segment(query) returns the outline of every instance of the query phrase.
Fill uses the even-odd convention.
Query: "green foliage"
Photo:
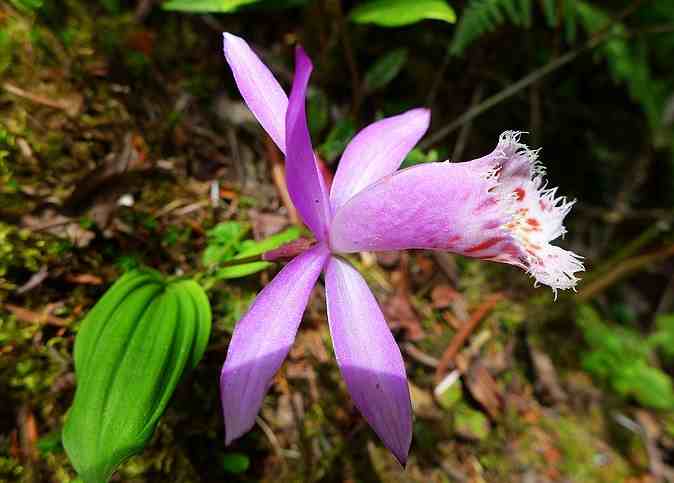
[[[301,6],[305,5],[310,0],[168,0],[161,5],[164,10],[175,11],[180,11],[196,13],[231,13],[243,8],[252,7],[268,10],[276,10]]]
[[[467,47],[483,35],[494,30],[508,21],[525,28],[531,28],[532,5],[530,0],[469,0],[458,25],[449,51],[454,55],[461,55]],[[549,22],[556,19],[555,9],[547,5],[545,11]]]
[[[6,160],[14,149],[14,145],[15,143],[14,138],[7,130],[0,126],[0,182],[8,183],[11,172]],[[2,51],[0,50],[0,73],[3,71],[3,64]],[[2,48],[2,40],[4,32],[0,31],[0,49]]]
[[[516,26],[528,29],[532,27],[532,19],[535,13],[534,8],[535,3],[530,0],[470,0],[464,11],[454,36],[450,50],[453,55],[461,55],[467,47],[484,35],[509,22]],[[566,41],[572,43],[576,40],[578,8],[581,3],[579,0],[542,0],[540,4],[541,12],[548,27],[553,28],[563,27]]]
[[[44,0],[9,0],[13,5],[22,10],[28,12],[37,10],[42,7]]]
[[[610,37],[602,42],[596,50],[599,57],[606,61],[610,74],[617,83],[624,84],[633,100],[643,108],[656,139],[666,139],[656,144],[667,144],[669,137],[657,132],[661,130],[662,105],[663,107],[669,87],[655,79],[651,71],[649,46],[644,39],[630,40],[626,37],[627,30],[622,23],[613,21],[611,14],[588,1],[576,0],[544,0],[540,3],[547,25],[552,28],[563,26],[567,42],[571,43],[576,40],[577,24],[580,24],[588,35],[597,34],[610,27]],[[530,0],[471,0],[463,13],[450,47],[450,52],[454,55],[462,55],[467,47],[484,35],[509,22],[523,28],[531,28],[534,5]],[[662,11],[658,11],[661,17],[672,19],[674,14],[659,6]]]
[[[355,134],[356,130],[354,122],[348,117],[337,122],[326,138],[325,142],[318,148],[318,150],[322,158],[328,161],[333,161],[342,153]]]
[[[63,430],[63,444],[73,465],[85,483],[106,482],[119,464],[142,449],[154,432],[155,428],[183,374],[196,366],[205,351],[210,333],[211,321],[210,305],[202,288],[192,280],[165,281],[155,272],[147,270],[134,270],[123,275],[88,313],[76,338],[74,356],[77,387],[75,398]]]
[[[651,344],[659,348],[660,352],[668,362],[674,362],[674,314],[661,314],[656,319],[656,332],[649,337]]]
[[[401,165],[401,169],[413,166],[419,164],[438,161],[440,158],[438,150],[432,149],[426,152],[418,148],[415,148],[410,151]]]
[[[309,91],[307,111],[308,124],[312,137],[318,136],[326,127],[329,121],[329,100],[323,91],[316,89],[312,89]]]
[[[305,6],[313,0],[263,0],[256,3],[250,5],[250,9],[256,9],[268,11],[280,10],[285,9]]]
[[[245,472],[249,468],[250,464],[250,460],[246,454],[237,452],[224,454],[222,462],[224,470],[228,473],[235,474],[239,474]]]
[[[214,308],[214,312],[218,312],[217,323],[217,327],[222,330],[228,333],[232,333],[237,323],[245,313],[256,296],[256,292],[237,291],[228,286],[228,290],[220,291],[217,298],[217,304]]]
[[[484,440],[489,437],[490,427],[488,419],[483,412],[476,410],[461,402],[454,410],[454,428],[457,433],[466,438],[479,441]]]
[[[21,229],[11,225],[0,222],[0,289],[9,289],[16,288],[4,277],[12,270],[29,270],[36,273],[49,256],[49,249],[52,247],[46,241],[36,236],[26,229]]]
[[[106,10],[110,13],[115,14],[119,14],[121,10],[120,0],[100,0],[100,2]]]
[[[37,443],[37,447],[41,454],[45,455],[51,453],[55,452],[62,451],[62,435],[61,431],[57,430],[58,431],[53,431],[41,437],[40,438]]]
[[[438,403],[444,410],[451,411],[463,398],[463,386],[460,379],[456,379],[452,384],[447,387],[447,385],[438,385],[435,390],[435,396]]]
[[[658,338],[646,339],[637,332],[626,328],[609,326],[602,321],[598,313],[589,306],[580,306],[576,320],[590,349],[581,355],[583,367],[595,377],[608,385],[620,396],[634,398],[642,405],[658,409],[674,409],[674,390],[671,380],[667,374],[650,364],[655,345],[660,342]]]
[[[453,9],[443,0],[370,0],[355,7],[350,14],[351,20],[357,23],[372,23],[384,27],[397,27],[412,24],[427,19],[434,19],[452,23],[456,22],[456,15]]]
[[[236,222],[225,222],[217,225],[207,232],[208,244],[202,256],[202,261],[204,265],[211,265],[233,258],[237,251],[239,244],[247,232],[247,228],[243,224]]]
[[[662,109],[667,93],[663,86],[652,77],[646,44],[642,41],[629,40],[625,37],[626,29],[622,23],[616,23],[611,26],[612,36],[598,47],[598,53],[606,60],[609,71],[616,82],[625,84],[633,100],[642,106],[651,126],[654,131],[658,130],[661,123]],[[579,19],[585,30],[590,34],[596,33],[611,25],[611,17],[604,11],[586,2],[578,1],[576,6]]]
[[[202,256],[202,261],[204,265],[213,269],[201,283],[205,288],[209,288],[218,280],[244,277],[265,269],[271,265],[268,261],[255,261],[228,266],[218,267],[217,265],[229,261],[257,256],[298,238],[300,234],[298,227],[292,227],[258,242],[250,239],[244,239],[249,230],[249,226],[236,222],[231,221],[218,224],[207,232],[208,238],[208,244]]]
[[[384,87],[390,83],[400,72],[406,63],[408,58],[408,50],[405,48],[400,48],[391,51],[379,58],[367,71],[364,78],[365,85],[365,89],[369,92],[375,91]]]
[[[13,52],[13,42],[11,36],[7,30],[0,30],[0,75],[11,65]]]
[[[169,0],[162,4],[163,10],[181,11],[197,13],[213,12],[220,13],[225,13],[232,12],[243,6],[259,2],[261,0]]]

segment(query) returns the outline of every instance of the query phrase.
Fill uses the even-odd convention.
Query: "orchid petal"
[[[415,248],[446,250],[467,256],[512,264],[527,270],[538,282],[548,285],[555,290],[573,288],[579,279],[573,274],[584,269],[579,256],[549,243],[565,233],[563,220],[574,203],[556,195],[556,189],[546,189],[543,177],[544,172],[537,160],[537,154],[519,142],[519,133],[505,132],[492,154],[471,162],[459,163],[432,163],[416,166],[386,177],[358,194],[335,213],[331,227],[330,244],[335,252],[352,252],[364,250],[394,250]]]
[[[328,249],[322,244],[294,258],[259,294],[247,312],[236,326],[229,346],[226,360],[221,373],[220,383],[225,425],[225,439],[227,444],[239,437],[252,427],[272,379],[284,360],[292,344],[313,288],[328,257]]]
[[[271,72],[243,39],[229,33],[223,33],[224,54],[234,76],[238,88],[247,105],[262,126],[283,153],[286,153],[285,119],[288,103],[288,99],[286,94]]]
[[[363,278],[353,267],[334,256],[328,263],[325,279],[329,323],[336,359],[349,391],[356,405],[367,421],[400,462],[405,465],[412,438],[412,410],[404,363],[399,349],[389,329],[378,304]]]
[[[307,85],[313,68],[310,60],[302,48],[298,46],[296,50],[296,69],[286,116],[286,173],[288,190],[294,204],[306,225],[310,228],[318,240],[323,242],[327,237],[327,229],[330,218],[330,209],[324,180],[318,169],[312,147],[307,123],[305,106]]]
[[[374,123],[360,131],[347,147],[342,156],[333,182],[330,196],[334,212],[362,189],[397,170],[409,152],[425,133],[430,123],[430,111],[426,109],[413,109],[402,114],[384,119]]]

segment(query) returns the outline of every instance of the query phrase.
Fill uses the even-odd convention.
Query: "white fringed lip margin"
[[[489,190],[497,194],[508,220],[502,227],[506,235],[511,239],[516,250],[507,251],[497,257],[499,261],[519,266],[525,270],[539,283],[550,286],[557,297],[557,290],[575,289],[579,279],[574,273],[584,270],[583,257],[550,243],[561,236],[563,238],[566,232],[563,222],[575,202],[563,196],[557,196],[557,188],[549,188],[545,179],[545,169],[539,159],[540,149],[533,150],[519,141],[523,132],[507,131],[501,134],[498,144],[491,157],[490,168],[486,175],[489,180],[495,182]]]

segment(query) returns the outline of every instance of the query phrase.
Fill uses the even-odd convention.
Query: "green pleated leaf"
[[[145,270],[134,270],[121,277],[106,293],[85,318],[75,343],[75,366],[77,385],[74,401],[63,429],[63,445],[73,465],[85,483],[105,483],[120,463],[143,448],[152,435],[177,385],[186,371],[194,367],[203,355],[209,337],[211,319],[210,306],[202,288],[192,280],[164,281],[157,273]]]
[[[350,14],[351,20],[357,23],[372,23],[385,27],[397,27],[412,24],[427,19],[434,19],[452,23],[456,22],[456,15],[453,9],[443,0],[371,0],[355,7]]]

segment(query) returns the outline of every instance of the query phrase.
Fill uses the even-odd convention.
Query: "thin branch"
[[[585,45],[581,47],[573,50],[540,68],[535,70],[523,78],[497,93],[489,97],[484,101],[478,105],[470,109],[453,121],[437,131],[423,141],[420,145],[420,149],[426,149],[444,138],[466,123],[471,121],[485,112],[552,72],[569,63],[586,50],[589,46]]]
[[[472,122],[468,121],[463,125],[459,134],[451,160],[456,161],[462,158],[472,127]],[[471,106],[477,106],[483,98],[484,90],[484,83],[480,83],[476,88],[471,99]]]
[[[501,91],[491,96],[480,104],[470,109],[453,121],[428,137],[418,146],[422,149],[426,149],[444,138],[466,123],[474,119],[498,104],[511,97],[535,82],[575,60],[580,55],[595,48],[611,37],[615,36],[611,29],[614,25],[633,13],[645,0],[636,0],[615,19],[593,35],[586,43],[549,62],[545,65],[533,71],[521,79],[510,85]]]
[[[81,107],[81,103],[77,102],[69,102],[65,100],[54,100],[38,94],[32,93],[13,85],[6,81],[2,86],[6,91],[14,95],[28,100],[32,102],[53,108],[63,110],[70,116],[75,116],[79,111]]]
[[[302,222],[289,194],[286,182],[284,164],[279,152],[270,137],[266,135],[265,140],[265,145],[268,157],[271,167],[272,178],[282,202],[287,211],[291,222],[295,225],[302,226]]]
[[[642,255],[626,260],[608,272],[602,277],[584,287],[578,294],[578,299],[582,302],[586,301],[594,297],[618,281],[655,263],[663,261],[668,258],[674,256],[674,244],[659,249],[654,252],[648,254]]]
[[[432,106],[440,86],[445,74],[447,68],[451,59],[451,54],[450,49],[446,48],[444,57],[431,85],[427,98],[426,103],[427,106]]]
[[[353,93],[351,110],[353,116],[357,118],[361,103],[363,98],[359,71],[353,48],[348,30],[348,22],[343,13],[341,2],[338,1],[331,4],[334,8],[334,12],[337,16],[339,35],[344,51],[344,55],[348,68],[351,80],[351,85]]]
[[[435,375],[436,381],[440,381],[447,370],[453,363],[456,355],[470,335],[475,329],[479,323],[495,306],[504,296],[498,293],[490,296],[473,312],[470,319],[464,323],[460,330],[455,334],[450,343],[441,357],[436,369]]]
[[[46,313],[40,313],[21,307],[11,304],[5,303],[4,307],[16,317],[16,318],[25,322],[49,325],[63,328],[70,326],[70,323],[65,319]]]
[[[424,365],[432,368],[436,368],[439,364],[439,360],[432,356],[422,351],[410,342],[406,342],[401,345],[402,348],[411,358]]]
[[[655,240],[661,234],[669,229],[669,224],[661,221],[658,221],[646,229],[638,236],[619,249],[616,253],[607,259],[595,268],[584,277],[584,282],[586,286],[595,280],[604,276],[604,274],[612,270],[624,260],[636,254],[643,247]]]

